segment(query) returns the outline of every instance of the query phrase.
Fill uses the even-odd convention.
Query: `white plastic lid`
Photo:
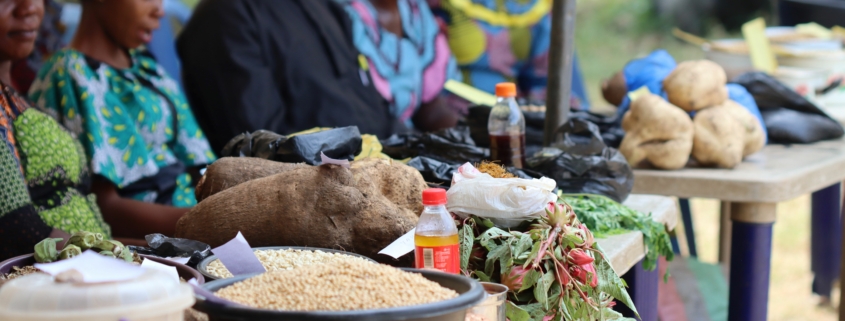
[[[91,321],[106,320],[113,321],[125,318],[129,320],[150,319],[155,320],[157,316],[179,313],[194,304],[193,291],[189,285],[178,282],[166,273],[154,270],[146,270],[144,274],[130,281],[93,284],[56,283],[51,275],[35,273],[9,281],[0,288],[0,320],[19,320],[24,321],[47,320],[87,320]]]

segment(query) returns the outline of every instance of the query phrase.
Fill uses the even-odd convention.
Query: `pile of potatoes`
[[[632,103],[622,122],[626,134],[619,149],[633,167],[651,166],[661,169],[678,169],[686,166],[691,155],[700,166],[724,168],[732,168],[738,165],[743,158],[760,150],[766,144],[763,130],[756,117],[736,102],[729,100],[726,86],[727,78],[724,69],[711,61],[701,60],[683,62],[662,82],[669,101],[652,94],[639,95]],[[688,116],[690,112],[695,112],[693,117]]]

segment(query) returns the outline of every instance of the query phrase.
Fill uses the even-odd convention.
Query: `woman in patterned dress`
[[[171,234],[175,229],[175,222],[196,203],[193,190],[194,178],[198,178],[199,169],[215,159],[205,135],[199,128],[181,90],[175,82],[152,57],[135,49],[149,42],[164,13],[161,0],[83,0],[80,23],[69,48],[56,52],[42,68],[30,91],[30,98],[38,106],[46,110],[79,138],[86,151],[95,178],[92,187],[107,222],[111,225],[115,235],[140,239],[152,232]]]
[[[0,261],[19,255],[32,253],[34,244],[48,237],[58,237],[67,238],[69,232],[84,231],[103,233],[107,238],[111,236],[109,225],[104,222],[93,195],[89,191],[91,182],[85,153],[81,145],[51,117],[32,107],[11,85],[12,62],[28,57],[33,50],[40,22],[44,14],[43,0],[7,0],[0,3]]]
[[[460,80],[456,62],[449,49],[448,43],[425,0],[337,0],[343,4],[352,21],[353,40],[356,47],[366,59],[365,63],[377,90],[390,103],[391,113],[410,128],[414,128],[424,131],[432,131],[456,126],[459,114],[463,111],[450,109],[441,95],[446,81],[450,79]]]

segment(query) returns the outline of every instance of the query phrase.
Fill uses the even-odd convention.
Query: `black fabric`
[[[182,63],[185,89],[198,123],[205,132],[215,152],[221,151],[227,142],[239,134],[264,129],[284,135],[316,127],[334,127],[357,126],[363,134],[373,134],[383,138],[403,130],[403,125],[390,114],[388,104],[375,89],[368,73],[359,68],[359,54],[352,41],[351,23],[341,5],[332,0],[206,0],[200,3],[177,41],[177,47]]]
[[[53,229],[44,222],[34,209],[32,205],[28,205],[4,214],[0,219],[0,250],[0,261],[24,254],[33,253],[35,244],[48,237]]]
[[[839,122],[829,116],[814,104],[771,76],[761,72],[749,72],[739,76],[732,81],[743,86],[754,98],[761,112],[768,134],[769,142],[777,144],[807,144],[819,141],[839,138],[845,135],[845,131]]]

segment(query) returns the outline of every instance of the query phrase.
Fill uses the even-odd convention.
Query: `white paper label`
[[[415,250],[415,246],[414,236],[415,234],[415,228],[414,228],[379,252],[379,254],[387,255],[397,259]]]
[[[96,252],[88,250],[77,256],[69,259],[47,264],[35,264],[34,267],[53,276],[57,275],[70,270],[75,270],[81,274],[83,283],[93,283],[114,282],[130,280],[139,277],[144,273],[144,269],[139,266],[117,259],[103,256]]]
[[[178,282],[180,281],[178,273],[175,266],[171,266],[162,264],[145,258],[142,262],[141,267],[147,269],[161,271],[169,275],[174,280]]]
[[[267,272],[260,261],[256,256],[248,243],[239,231],[237,235],[234,239],[219,247],[212,249],[212,253],[216,255],[221,262],[234,276],[246,274],[262,273]]]

